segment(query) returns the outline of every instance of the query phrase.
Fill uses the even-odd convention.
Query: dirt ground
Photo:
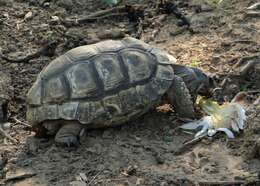
[[[13,185],[17,186],[36,185],[42,186],[51,185],[151,185],[157,186],[180,185],[260,185],[260,106],[257,93],[252,96],[251,104],[247,108],[247,127],[243,133],[236,134],[236,138],[231,140],[220,133],[213,138],[206,138],[194,145],[183,148],[183,143],[194,136],[175,129],[182,123],[176,119],[175,113],[164,113],[153,111],[139,119],[118,127],[113,128],[88,131],[86,136],[82,137],[80,148],[64,148],[56,146],[52,139],[40,139],[34,138],[34,134],[27,125],[25,117],[26,108],[25,101],[27,92],[41,70],[57,57],[72,48],[110,38],[119,38],[125,35],[131,35],[167,51],[178,59],[178,63],[198,67],[216,78],[217,82],[223,86],[223,93],[228,101],[239,91],[260,91],[260,68],[255,67],[244,74],[241,73],[241,67],[245,63],[256,61],[260,64],[260,22],[259,15],[248,15],[245,9],[257,0],[223,0],[220,4],[216,5],[213,0],[195,0],[175,1],[179,8],[190,21],[190,27],[182,26],[185,22],[172,13],[166,11],[158,5],[158,1],[145,0],[123,1],[119,6],[130,5],[135,11],[131,13],[117,11],[115,15],[93,19],[84,23],[73,21],[68,24],[68,18],[80,20],[81,16],[87,16],[98,11],[112,8],[97,0],[0,0],[0,51],[10,59],[0,58],[0,70],[10,75],[12,81],[10,89],[13,93],[9,105],[8,123],[5,131],[20,143],[15,145],[7,139],[0,136],[0,185]],[[55,49],[43,52],[29,60],[13,61],[38,51],[53,41]]]

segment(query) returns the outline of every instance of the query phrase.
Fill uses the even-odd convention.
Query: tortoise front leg
[[[191,96],[188,89],[185,84],[181,77],[175,75],[172,86],[170,88],[167,93],[167,97],[169,102],[171,103],[174,108],[174,109],[180,117],[189,118],[193,118],[195,117],[194,104],[193,104]]]
[[[79,141],[79,137],[80,133],[83,129],[83,125],[78,122],[74,121],[69,121],[69,122],[63,125],[62,126],[57,133],[55,137],[55,142],[61,145],[64,145],[69,147],[74,146],[78,146],[80,142]]]

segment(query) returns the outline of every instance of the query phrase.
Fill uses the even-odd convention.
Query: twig
[[[18,141],[5,132],[3,128],[0,126],[0,134],[1,134],[12,142],[12,143],[16,144],[20,143]]]
[[[206,136],[208,135],[206,134],[203,135],[198,137],[197,137],[191,140],[186,142],[178,149],[174,152],[175,155],[179,155],[186,151],[187,149],[193,145],[194,145],[200,141]]]
[[[26,127],[31,128],[33,127],[27,123],[23,122],[19,120],[15,117],[13,118],[15,121],[15,122],[20,124]]]
[[[90,186],[92,182],[96,179],[96,177],[102,173],[103,169],[97,173],[89,182],[87,185]]]
[[[143,21],[140,17],[139,20],[137,28],[138,28],[136,34],[136,38],[140,39],[142,37],[143,29]]]
[[[12,177],[7,178],[3,181],[5,181],[5,183],[11,181],[19,180],[29,178],[36,175],[36,173],[23,173],[23,174],[11,176]]]
[[[94,21],[110,17],[118,15],[126,15],[127,13],[125,11],[125,6],[117,6],[117,7],[109,9],[97,11],[97,12],[87,15],[83,16],[80,18],[75,18],[73,19],[69,18],[62,20],[61,18],[61,22],[67,26],[73,26],[83,24],[85,23]]]
[[[233,181],[201,181],[197,184],[200,186],[214,186],[212,185],[217,186],[240,186],[245,184],[248,182],[244,181],[235,180]],[[253,182],[256,183],[257,183],[257,181]]]
[[[175,2],[169,1],[161,1],[160,5],[158,6],[164,11],[168,14],[172,14],[171,13],[175,15],[177,19],[181,20],[182,21],[182,25],[179,26],[182,26],[186,25],[186,27],[192,34],[193,32],[192,28],[190,28],[190,23],[186,17],[178,8]]]
[[[257,61],[252,61],[248,63],[243,67],[242,68],[239,72],[241,76],[246,76],[244,75],[248,74],[249,71],[253,68],[254,68],[257,63]]]
[[[57,42],[55,41],[53,41],[45,45],[40,49],[37,51],[33,53],[31,53],[23,57],[19,58],[16,59],[5,55],[0,51],[0,60],[1,58],[9,62],[16,63],[25,63],[32,59],[36,58],[42,55],[50,56],[53,55],[57,46]]]

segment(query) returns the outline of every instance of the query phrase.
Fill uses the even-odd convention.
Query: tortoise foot
[[[80,143],[79,142],[79,141],[78,137],[72,134],[67,134],[62,136],[60,135],[56,135],[55,137],[55,141],[58,145],[70,147],[78,147]]]
[[[61,127],[59,131],[57,133],[55,137],[55,141],[58,145],[70,147],[76,147],[80,145],[79,136],[80,133],[83,128],[82,125],[81,125],[77,123],[70,123],[72,124],[67,124]]]

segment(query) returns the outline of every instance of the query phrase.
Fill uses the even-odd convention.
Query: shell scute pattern
[[[123,50],[120,54],[123,60],[125,66],[126,66],[129,77],[130,83],[134,83],[140,81],[150,78],[155,69],[156,65],[153,58],[146,53],[143,53],[145,52],[138,50],[131,49],[127,50]]]
[[[112,90],[118,87],[124,83],[125,79],[124,75],[120,66],[120,65],[117,54],[115,53],[111,54],[107,53],[109,54],[103,54],[98,56],[93,59],[94,64],[100,78],[103,84],[104,88],[105,91]]]
[[[124,90],[120,92],[119,91],[119,96],[122,104],[123,106],[123,114],[126,114],[132,112],[134,110],[139,108],[143,106],[144,108],[144,106],[140,100],[140,95],[138,95],[135,87],[131,88]]]
[[[34,109],[36,110],[33,112],[35,121],[43,121],[47,119],[50,120],[54,120],[59,119],[58,110],[58,105],[54,104],[46,104],[42,106]]]
[[[49,79],[45,82],[44,89],[43,103],[61,102],[69,98],[67,85],[65,83],[64,78],[63,76],[60,76],[56,77]]]
[[[100,101],[83,101],[79,103],[78,112],[77,111],[77,116],[76,120],[77,120],[83,124],[88,124],[93,123],[91,122],[97,118],[105,118],[107,114],[107,113],[102,105]]]
[[[59,116],[61,118],[63,118],[67,120],[75,120],[76,117],[77,119],[77,114],[79,103],[78,101],[74,102],[70,101],[72,102],[67,102],[62,104],[58,106]]]
[[[89,46],[84,46],[73,49],[55,60],[50,64],[55,70],[51,69],[49,66],[43,71],[38,79],[29,92],[28,97],[29,106],[27,112],[27,118],[31,123],[36,124],[46,120],[64,119],[67,120],[77,120],[83,124],[101,124],[107,121],[108,125],[126,121],[130,118],[141,113],[149,108],[158,101],[171,85],[174,77],[174,72],[170,65],[158,62],[156,56],[150,53],[152,49],[149,45],[137,40],[131,38],[120,41],[109,41],[103,42]],[[57,61],[58,67],[55,66]]]
[[[125,48],[125,46],[123,42],[119,40],[108,40],[106,41],[100,42],[96,44],[93,45],[97,48],[97,50],[100,52],[116,52],[124,48]]]
[[[69,86],[71,90],[71,98],[85,98],[90,97],[96,94],[97,94],[99,88],[97,82],[98,81],[94,78],[95,74],[93,70],[93,68],[91,68],[91,64],[87,62],[83,63],[80,63],[75,65],[68,69],[67,73],[66,71],[66,76],[68,80]]]

